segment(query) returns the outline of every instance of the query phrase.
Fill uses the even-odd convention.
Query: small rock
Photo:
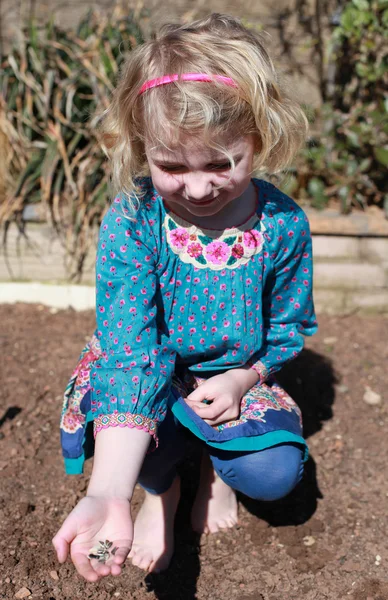
[[[338,338],[336,337],[325,337],[323,341],[325,345],[330,345],[328,346],[334,345],[337,341]]]
[[[29,597],[31,595],[31,591],[27,588],[26,587],[22,587],[22,588],[18,590],[19,591],[15,593],[15,597],[19,599],[21,599]]]
[[[317,532],[322,532],[325,530],[325,526],[324,522],[315,517],[313,517],[308,523],[312,533]]]
[[[363,571],[363,567],[358,563],[352,560],[347,560],[342,567],[342,570],[349,573],[361,572]]]
[[[314,537],[312,536],[305,536],[303,539],[303,541],[304,545],[308,547],[314,545],[316,541]]]
[[[50,571],[50,576],[53,580],[58,581],[59,579],[58,573],[54,570]]]
[[[366,386],[365,388],[365,392],[363,398],[364,402],[367,404],[372,406],[377,405],[381,403],[381,396],[377,393],[373,391],[370,387]]]
[[[338,393],[347,393],[349,391],[349,387],[343,384],[341,384],[336,387]]]

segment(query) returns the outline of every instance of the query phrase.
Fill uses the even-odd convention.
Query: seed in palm
[[[115,554],[118,548],[119,547],[115,547],[111,550],[110,550],[113,544],[114,543],[108,540],[104,541],[99,541],[99,546],[96,548],[92,548],[88,556],[89,559],[97,559],[101,563],[106,563],[110,556]]]

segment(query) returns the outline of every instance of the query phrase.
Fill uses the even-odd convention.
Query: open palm
[[[90,582],[96,581],[101,577],[109,575],[119,575],[123,564],[132,546],[133,534],[133,526],[130,509],[130,502],[124,498],[96,496],[86,496],[76,506],[66,519],[53,540],[53,544],[56,551],[59,562],[65,562],[69,553],[78,573]],[[105,564],[95,559],[88,559],[91,549],[97,547],[99,543],[108,540],[113,542],[111,549],[118,548],[110,557]]]

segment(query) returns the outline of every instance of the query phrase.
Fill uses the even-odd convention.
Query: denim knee
[[[282,444],[262,451],[245,453],[239,452],[215,451],[211,450],[211,458],[216,471],[223,481],[236,490],[254,499],[264,501],[273,501],[284,497],[290,493],[301,479],[303,474],[303,452],[301,446],[294,444]]]

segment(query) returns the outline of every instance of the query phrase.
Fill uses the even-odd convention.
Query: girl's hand
[[[217,425],[228,421],[238,419],[240,412],[240,405],[242,397],[246,392],[242,384],[241,380],[230,371],[217,375],[201,383],[185,400],[192,410],[206,422],[210,425]],[[203,403],[210,400],[211,404]]]
[[[258,373],[249,367],[245,367],[232,369],[220,375],[216,375],[201,383],[198,388],[191,393],[185,400],[188,405],[209,425],[217,425],[228,421],[237,419],[239,417],[241,400],[248,390],[252,388],[258,382],[259,378]],[[211,404],[204,403],[207,399]]]
[[[90,582],[94,582],[107,575],[120,575],[123,564],[132,546],[133,534],[133,527],[130,509],[130,502],[125,498],[97,496],[87,496],[80,501],[69,515],[52,541],[59,562],[64,564],[70,551],[70,555],[76,569],[80,575]],[[102,563],[93,558],[89,560],[88,556],[92,548],[98,547],[100,542],[104,542],[108,540],[113,542],[110,550],[117,548],[114,554],[111,553],[106,563]]]

